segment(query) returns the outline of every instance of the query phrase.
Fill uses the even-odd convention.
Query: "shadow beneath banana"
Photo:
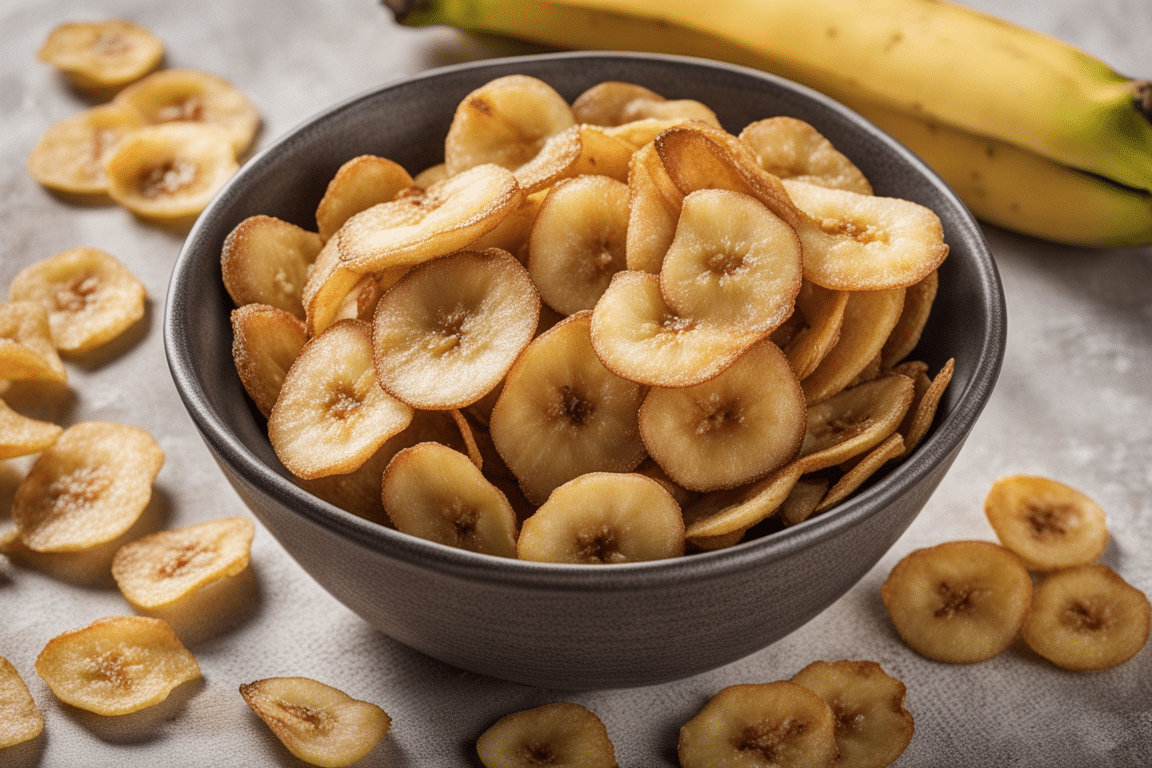
[[[192,697],[205,688],[206,684],[202,677],[178,685],[163,701],[138,711],[122,715],[108,716],[97,714],[68,705],[61,705],[61,710],[94,736],[106,742],[120,744],[137,744],[149,742],[162,737],[161,731],[169,724],[176,722]]]
[[[263,601],[262,586],[254,569],[251,565],[238,574],[212,583],[168,606],[138,611],[143,614],[166,621],[189,649],[205,644],[232,631],[255,618],[259,613]]]

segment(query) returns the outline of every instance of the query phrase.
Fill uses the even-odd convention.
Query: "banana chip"
[[[153,73],[122,90],[115,96],[114,103],[133,109],[150,125],[181,123],[214,126],[223,131],[235,156],[241,157],[252,144],[260,123],[258,112],[245,95],[230,82],[216,75],[192,69],[166,69]]]
[[[147,28],[127,20],[110,19],[93,22],[68,22],[53,28],[37,54],[37,58],[61,70],[76,88],[87,91],[100,91],[121,87],[146,75],[160,65],[164,51],[164,43]]]
[[[387,733],[392,719],[376,704],[358,700],[333,687],[309,678],[299,677],[280,677],[260,680],[240,686],[240,694],[251,709],[266,724],[285,747],[296,757],[312,765],[335,768],[352,765],[367,755]]]
[[[567,702],[555,702],[505,716],[485,730],[477,740],[476,751],[485,768],[534,768],[547,765],[589,768],[618,768],[614,747],[600,718],[583,706]]]
[[[752,149],[761,167],[782,179],[793,179],[835,189],[843,189],[866,195],[873,194],[872,187],[862,172],[842,153],[810,124],[802,120],[786,116],[776,116],[751,123],[740,132],[739,138]]]
[[[256,529],[252,521],[242,516],[213,520],[179,529],[161,531],[125,544],[116,552],[111,565],[111,573],[121,592],[132,605],[145,609],[153,609],[171,604],[215,581],[240,573],[249,564],[251,543]]]
[[[1091,563],[1103,553],[1109,540],[1105,511],[1097,502],[1081,492],[1059,481],[1041,476],[1013,475],[996,480],[983,503],[986,515],[1002,544],[1017,554],[1030,569],[1045,572]]]
[[[65,251],[26,267],[14,277],[10,285],[10,296],[13,301],[32,301],[41,304],[47,311],[53,343],[59,351],[71,353],[88,352],[114,339],[140,320],[145,315],[146,287],[116,258],[101,249],[84,246]]]
[[[372,155],[361,155],[345,162],[329,182],[315,213],[320,240],[326,243],[351,216],[377,204],[392,201],[401,191],[417,186],[410,174],[399,164],[385,158]]]
[[[161,619],[139,616],[118,616],[100,619],[83,628],[63,633],[49,641],[36,660],[35,669],[54,694],[64,703],[101,715],[111,716],[132,713],[160,703],[179,685],[200,676],[200,668],[195,658],[183,645],[170,626]]]
[[[872,449],[896,432],[911,405],[914,395],[914,384],[909,378],[900,374],[890,375],[849,388],[807,409],[807,424],[801,456],[806,472],[813,472],[842,464]]]
[[[836,760],[835,718],[832,709],[814,692],[794,682],[776,681],[768,683],[734,685],[723,689],[710,699],[696,716],[682,726],[679,733],[678,754],[682,768],[713,768],[720,765],[777,766],[781,768],[831,768]]]
[[[594,125],[618,127],[645,120],[657,120],[666,124],[672,121],[676,123],[697,120],[719,127],[720,123],[713,111],[703,103],[689,99],[669,100],[655,91],[633,83],[618,81],[606,81],[592,86],[580,94],[572,103],[572,112],[577,122]]]
[[[263,215],[255,215],[242,220],[225,238],[221,255],[221,267],[224,286],[238,308],[253,303],[272,306],[290,313],[303,321],[305,316],[302,294],[310,267],[320,252],[322,245],[320,236],[281,219]]]
[[[0,657],[0,749],[16,745],[34,739],[42,732],[44,725],[43,717],[23,680],[16,669],[7,659]]]
[[[163,451],[147,432],[137,427],[107,422],[88,421],[70,426],[41,454],[17,489],[13,502],[13,518],[25,546],[36,552],[62,552],[83,550],[114,539],[127,531],[140,516],[152,495],[152,484],[164,461]]]
[[[828,703],[835,716],[835,734],[839,755],[835,763],[838,768],[882,768],[891,764],[903,753],[911,741],[914,731],[914,718],[904,705],[906,688],[903,683],[888,675],[877,662],[840,660],[836,662],[816,661],[793,676],[792,681],[815,692]]]
[[[58,121],[49,126],[33,148],[27,160],[27,169],[32,178],[47,188],[77,195],[99,195],[108,193],[108,179],[105,169],[105,163],[125,137],[146,123],[136,112],[121,105],[104,103]]]
[[[243,386],[262,415],[268,419],[278,398],[288,372],[307,342],[306,330],[302,322],[286,311],[261,304],[248,304],[233,311],[231,315],[233,334],[232,352],[234,364]]]
[[[198,214],[239,167],[227,132],[217,126],[195,123],[170,123],[141,128],[127,135],[118,145],[105,164],[109,187],[108,191],[113,200],[144,219],[159,220],[177,219]]]
[[[27,380],[66,383],[67,373],[52,340],[48,311],[39,303],[28,301],[0,302],[0,380]]]
[[[652,142],[635,151],[630,161],[628,181],[629,189],[629,217],[626,234],[625,253],[627,268],[659,274],[665,255],[675,236],[677,222],[684,196],[670,178]]]
[[[10,408],[4,401],[0,399],[0,460],[8,459],[40,452],[50,447],[64,430],[59,425],[23,416]]]

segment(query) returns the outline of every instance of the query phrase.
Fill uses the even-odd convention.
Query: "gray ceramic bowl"
[[[1004,352],[1005,308],[997,271],[977,223],[943,182],[907,150],[850,111],[811,91],[772,76],[739,67],[667,56],[582,52],[491,60],[440,69],[392,84],[337,105],[288,133],[245,165],[193,226],[172,275],[165,316],[166,350],[174,382],[196,426],[230,482],[260,521],[317,582],[380,631],[420,651],[468,670],[540,687],[607,688],[652,684],[678,679],[735,661],[791,633],[836,601],[878,562],[918,514],[955,458],[992,391]],[[940,272],[941,290],[917,355],[936,370],[949,356],[956,359],[955,373],[932,430],[912,456],[826,515],[729,549],[659,562],[602,567],[549,565],[497,559],[436,545],[363,520],[310,496],[288,480],[234,371],[231,355],[230,301],[221,284],[219,254],[225,235],[247,215],[270,214],[313,229],[315,209],[328,181],[344,161],[363,152],[390,157],[415,172],[442,159],[442,142],[454,108],[464,95],[492,78],[521,72],[543,78],[570,99],[592,84],[613,79],[641,83],[671,98],[696,98],[712,107],[730,132],[771,114],[793,115],[812,123],[863,169],[879,194],[907,197],[939,213],[952,252]]]

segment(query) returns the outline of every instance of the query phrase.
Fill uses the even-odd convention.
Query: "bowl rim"
[[[474,582],[498,584],[528,591],[642,590],[656,584],[667,586],[745,571],[769,560],[816,546],[884,510],[892,499],[915,485],[962,445],[986,404],[1001,370],[1006,344],[1006,306],[999,274],[989,247],[974,216],[938,174],[902,144],[850,108],[817,91],[768,72],[725,62],[679,55],[615,51],[564,51],[492,58],[437,67],[386,82],[343,99],[301,121],[251,156],[213,199],[190,228],[171,272],[163,317],[163,339],[170,375],[189,417],[216,458],[288,510],[361,546],[414,566]],[[932,427],[911,456],[828,512],[772,534],[723,549],[662,560],[617,564],[607,567],[532,562],[475,553],[411,536],[356,516],[310,494],[266,465],[212,408],[189,357],[178,319],[192,314],[182,295],[183,276],[193,259],[200,233],[209,227],[214,213],[246,173],[295,137],[343,111],[388,90],[448,76],[458,72],[532,65],[542,62],[586,58],[655,61],[699,66],[764,80],[814,101],[843,116],[894,152],[936,187],[955,209],[952,226],[973,248],[981,294],[992,299],[983,311],[986,327],[967,387],[955,396],[956,408]]]

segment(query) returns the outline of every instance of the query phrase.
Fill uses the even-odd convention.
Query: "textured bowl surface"
[[[789,634],[832,604],[874,566],[914,519],[947,471],[992,391],[1005,347],[1005,307],[999,279],[986,243],[972,216],[938,177],[897,143],[842,106],[790,82],[739,67],[667,56],[608,53],[559,54],[484,61],[436,70],[343,102],[296,128],[247,163],[194,224],[172,274],[164,321],[166,351],[173,379],[192,419],[229,480],[253,512],[300,565],[328,591],[381,631],[424,653],[472,671],[531,685],[564,688],[606,688],[654,684],[684,677],[737,660]],[[783,113],[811,122],[866,173],[878,194],[904,197],[931,207],[942,219],[951,254],[940,270],[941,290],[916,356],[936,371],[950,356],[956,359],[955,373],[931,431],[913,455],[830,512],[792,528],[725,550],[659,562],[600,567],[535,564],[481,556],[419,540],[354,517],[303,492],[287,478],[237,377],[231,358],[230,301],[221,283],[219,259],[222,242],[233,226],[250,215],[269,214],[314,230],[314,212],[328,181],[343,162],[365,152],[394,159],[413,173],[442,160],[442,143],[455,107],[469,91],[496,77],[516,72],[541,77],[569,99],[601,80],[638,82],[670,98],[695,98],[709,105],[732,133],[757,119]]]

